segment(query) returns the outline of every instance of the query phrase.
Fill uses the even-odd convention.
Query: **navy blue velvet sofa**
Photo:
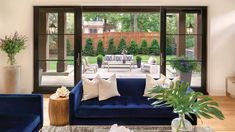
[[[41,95],[36,95],[8,94],[0,94],[0,132],[36,132],[40,130],[42,128],[43,124],[43,99]]]
[[[145,86],[145,79],[138,79],[132,78],[134,79],[117,79],[118,92],[122,95],[118,97],[113,97],[107,100],[102,101],[98,101],[98,98],[87,100],[85,101],[81,101],[83,92],[82,84],[81,80],[71,92],[69,96],[70,108],[70,125],[110,125],[114,124],[125,125],[170,125],[172,120],[179,116],[173,112],[172,108],[168,108],[164,106],[154,108],[150,104],[155,100],[148,100],[147,97],[143,97]],[[192,114],[193,120],[189,119],[193,125],[197,125],[197,120],[195,115]]]

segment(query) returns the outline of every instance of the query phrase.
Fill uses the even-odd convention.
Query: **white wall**
[[[212,95],[225,95],[225,80],[226,76],[230,76],[235,75],[235,17],[235,0],[169,0],[145,0],[147,1],[139,0],[73,0],[0,0],[0,37],[17,31],[23,34],[27,35],[28,39],[27,45],[27,49],[18,55],[17,58],[18,64],[22,66],[22,85],[23,92],[31,92],[33,88],[33,6],[36,5],[113,5],[146,5],[157,6],[161,5],[196,6],[202,6],[200,5],[208,6],[208,92]],[[3,68],[6,64],[6,56],[2,53],[0,53],[0,90],[3,86]]]

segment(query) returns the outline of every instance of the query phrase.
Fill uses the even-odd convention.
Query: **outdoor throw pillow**
[[[114,73],[110,78],[106,80],[99,77],[99,101],[105,100],[115,96],[120,96],[120,95],[117,88],[116,76]]]
[[[97,74],[96,76],[93,80],[89,80],[89,79],[83,76],[82,78],[83,88],[83,99],[81,100],[86,100],[98,97],[98,92],[99,94],[98,89],[99,91],[98,82],[99,84],[98,80],[99,81],[97,77],[99,76]]]
[[[146,75],[146,82],[144,94],[144,95],[142,96],[149,97],[148,92],[152,87],[159,85],[163,85],[165,81],[166,78],[162,73],[160,79],[156,80],[151,76],[150,75]]]

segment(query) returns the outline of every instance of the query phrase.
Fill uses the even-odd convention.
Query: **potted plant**
[[[142,57],[138,55],[136,56],[137,68],[140,68],[141,67],[141,63]]]
[[[16,54],[23,50],[26,46],[25,47],[26,37],[21,35],[20,36],[17,32],[12,36],[5,36],[5,38],[4,39],[0,39],[0,49],[7,54],[8,58],[8,63],[11,65],[4,68],[5,70],[5,83],[6,93],[14,93],[18,92],[18,89],[20,81],[20,66],[16,65],[16,60],[15,58]]]
[[[148,94],[152,97],[149,99],[155,99],[157,100],[151,104],[155,107],[156,107],[164,105],[164,106],[173,108],[173,112],[178,114],[179,118],[172,120],[172,131],[175,132],[190,131],[192,130],[192,126],[190,122],[189,121],[185,119],[185,116],[192,118],[190,114],[195,114],[199,119],[202,117],[209,119],[216,117],[219,119],[223,120],[224,116],[220,110],[218,109],[219,105],[215,102],[208,96],[203,95],[203,93],[199,92],[190,91],[190,93],[188,89],[189,87],[189,83],[180,81],[177,81],[174,85],[174,83],[168,88],[161,86],[157,86],[150,89]]]
[[[101,54],[97,56],[97,64],[100,69],[102,67],[103,57]]]
[[[181,80],[189,83],[189,84],[191,83],[192,71],[196,70],[198,65],[196,61],[188,58],[189,57],[175,57],[177,58],[173,58],[170,62],[170,64],[172,68],[177,70],[180,74],[180,76]]]

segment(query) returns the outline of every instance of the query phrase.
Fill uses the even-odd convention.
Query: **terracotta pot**
[[[6,66],[8,67],[4,67],[4,93],[10,94],[13,93],[19,93],[20,79],[20,66]]]

